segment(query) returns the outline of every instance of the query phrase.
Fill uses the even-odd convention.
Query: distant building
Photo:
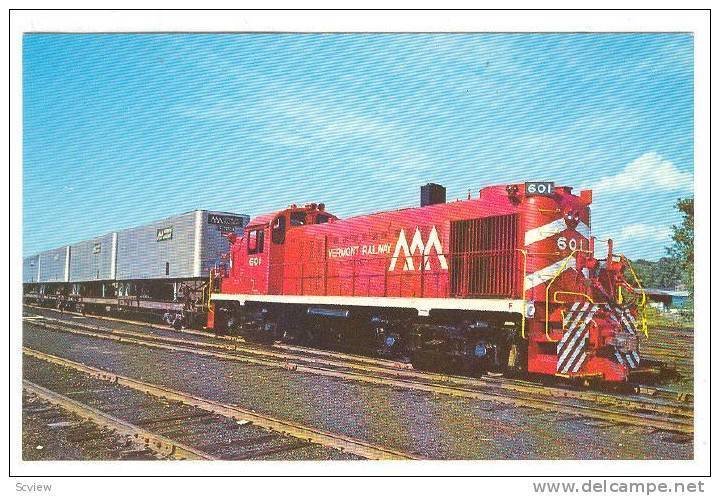
[[[661,311],[666,312],[682,308],[689,296],[689,292],[685,290],[674,290],[651,288],[646,288],[645,292],[648,298],[650,307],[655,308]]]

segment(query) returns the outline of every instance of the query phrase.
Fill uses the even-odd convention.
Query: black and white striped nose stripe
[[[633,369],[638,367],[640,362],[639,354],[635,351],[628,353],[620,353],[619,351],[615,351],[615,357],[618,362],[622,365],[627,366]]]
[[[556,369],[559,373],[577,372],[585,361],[587,357],[586,350],[588,335],[587,326],[590,322],[598,309],[598,305],[592,304],[586,302],[581,306],[580,302],[576,302],[564,317],[563,324],[565,331],[562,338],[557,345],[557,355],[558,357]]]
[[[611,317],[623,327],[624,331],[633,336],[637,335],[637,323],[635,318],[630,310],[617,307],[614,310],[614,315],[611,311]],[[618,363],[633,369],[638,367],[640,363],[640,358],[638,352],[634,351],[626,353],[621,353],[616,350],[614,355]]]

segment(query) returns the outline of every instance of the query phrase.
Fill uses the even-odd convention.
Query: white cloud
[[[670,245],[672,229],[668,226],[662,226],[639,223],[623,225],[619,230],[612,231],[596,232],[595,254],[599,257],[606,257],[606,239],[613,239],[615,254],[621,253],[633,260],[637,259],[656,260],[666,255],[666,247]]]
[[[670,227],[666,226],[656,226],[645,224],[637,223],[628,225],[622,227],[618,238],[623,239],[641,239],[659,241],[663,241],[668,240],[672,231]]]
[[[671,161],[666,159],[656,152],[648,152],[635,159],[616,175],[603,177],[595,184],[591,186],[593,190],[600,192],[623,192],[644,190],[649,191],[691,191],[693,187],[693,173],[679,170]]]
[[[600,242],[610,239],[620,243],[631,242],[669,242],[672,231],[671,227],[639,223],[632,223],[620,227],[619,230],[610,231],[604,230],[602,232],[598,231],[593,233]]]

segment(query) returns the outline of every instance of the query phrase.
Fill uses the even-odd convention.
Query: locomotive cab
[[[325,211],[325,204],[310,203],[303,206],[292,205],[287,209],[255,218],[248,224],[242,237],[232,239],[230,272],[222,284],[221,292],[231,292],[253,294],[281,294],[286,239],[289,231],[316,224],[323,224],[336,221],[337,217]]]

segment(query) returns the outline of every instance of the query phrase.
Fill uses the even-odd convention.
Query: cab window
[[[297,212],[292,212],[290,215],[290,222],[291,226],[305,226],[307,218],[306,212],[299,211]]]
[[[274,220],[272,227],[272,242],[275,244],[280,244],[284,243],[285,235],[286,219],[284,215],[280,215]]]
[[[315,223],[318,224],[326,223],[328,222],[330,217],[327,215],[318,214],[316,217],[316,219]]]
[[[254,254],[263,252],[264,244],[264,230],[260,229],[256,229],[248,232],[248,254]]]

